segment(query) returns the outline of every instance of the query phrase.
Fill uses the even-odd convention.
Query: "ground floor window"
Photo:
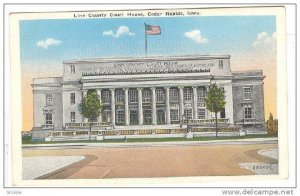
[[[53,124],[52,117],[53,119],[52,113],[46,113],[46,117],[45,115],[46,120],[46,124]]]
[[[151,114],[151,110],[144,110],[146,109],[143,110],[144,124],[147,125],[151,124],[151,118],[152,120]]]
[[[76,121],[75,112],[71,112],[70,115],[70,120],[71,122],[75,122]]]
[[[102,114],[102,118],[103,122],[110,122],[110,110],[104,110]]]
[[[92,117],[88,119],[90,123],[91,122],[97,122],[97,117]]]
[[[198,119],[205,119],[206,117],[206,110],[203,108],[198,108]]]
[[[225,112],[225,108],[224,107],[220,113],[220,118],[226,118]]]
[[[117,110],[116,113],[116,122],[119,123],[124,123],[125,121],[125,115],[124,110]]]
[[[171,109],[170,112],[171,121],[178,121],[179,119],[179,114],[178,109]]]
[[[248,105],[249,106],[245,106],[244,109],[244,118],[247,119],[252,118],[252,107]]]
[[[186,109],[184,111],[184,115],[186,119],[187,120],[192,119],[192,109],[190,108]]]

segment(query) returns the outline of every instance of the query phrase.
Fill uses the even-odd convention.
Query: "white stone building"
[[[206,90],[210,84],[215,83],[224,89],[226,102],[225,110],[218,114],[220,119],[230,124],[240,125],[259,131],[264,131],[264,105],[263,84],[264,74],[259,70],[236,72],[230,70],[230,55],[213,56],[207,55],[188,56],[152,57],[95,59],[73,60],[63,62],[63,76],[50,78],[35,78],[32,85],[33,89],[34,109],[34,130],[67,130],[71,127],[84,128],[84,123],[89,121],[98,122],[99,129],[108,124],[111,129],[132,128],[137,129],[179,127],[188,119],[211,119],[215,117],[206,109],[204,101]],[[102,112],[98,119],[86,119],[81,116],[78,107],[82,100],[89,90],[96,90],[100,98],[102,108]]]

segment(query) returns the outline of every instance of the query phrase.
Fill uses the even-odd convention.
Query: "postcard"
[[[193,182],[248,179],[283,179],[288,177],[288,165],[286,140],[287,136],[286,64],[285,7],[268,7],[212,8],[208,9],[198,8],[110,10],[28,13],[11,13],[10,18],[10,49],[12,101],[12,116],[13,181],[15,186],[37,187],[76,186],[133,186],[142,182],[158,185],[163,182]]]

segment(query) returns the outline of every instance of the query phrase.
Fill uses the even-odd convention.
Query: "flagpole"
[[[147,38],[146,27],[146,23],[144,23],[145,27],[145,33],[144,31],[145,35],[145,56],[147,56]]]

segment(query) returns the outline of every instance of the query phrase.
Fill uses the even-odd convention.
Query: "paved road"
[[[256,173],[239,165],[241,163],[276,163],[277,160],[257,154],[259,150],[278,149],[277,144],[243,144],[227,145],[216,144],[212,145],[169,146],[153,146],[149,147],[145,146],[120,148],[121,147],[100,147],[73,149],[54,149],[50,150],[40,149],[23,149],[23,157],[42,156],[85,156],[85,159],[68,167],[62,171],[54,172],[46,177],[49,179],[88,179],[111,178],[121,178],[160,177],[198,176],[224,176],[247,175],[255,175]]]

